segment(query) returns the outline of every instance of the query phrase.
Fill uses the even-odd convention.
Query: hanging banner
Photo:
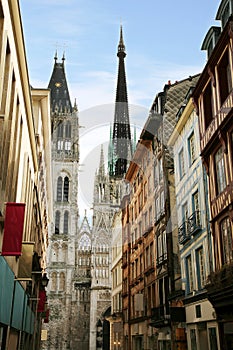
[[[4,231],[2,249],[2,256],[20,256],[22,247],[22,240],[24,223],[25,203],[6,203],[6,208],[4,224]]]
[[[39,299],[38,303],[37,312],[44,312],[45,310],[45,303],[47,298],[46,295],[46,291],[44,290],[40,290],[39,293]]]
[[[48,308],[45,313],[44,323],[49,323],[49,317],[50,309]]]
[[[32,264],[33,254],[34,242],[23,242],[22,245],[22,254],[19,258],[19,267],[18,274],[17,278],[22,280],[25,279],[31,279],[32,277]]]

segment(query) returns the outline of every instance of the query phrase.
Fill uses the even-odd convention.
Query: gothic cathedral
[[[108,168],[105,167],[103,146],[101,147],[99,167],[95,173],[93,203],[93,220],[91,229],[85,212],[83,220],[79,226],[78,192],[79,152],[79,121],[77,103],[71,104],[65,71],[65,57],[59,62],[56,54],[54,60],[54,65],[49,85],[51,97],[51,144],[53,187],[53,224],[50,231],[48,258],[48,274],[50,281],[47,294],[50,313],[50,319],[47,325],[48,335],[47,341],[43,341],[43,349],[52,350],[78,349],[83,350],[109,350],[110,340],[109,322],[106,320],[111,313],[111,262],[112,240],[112,222],[114,214],[119,210],[124,188],[123,178],[132,155],[132,149],[124,59],[126,55],[121,26],[120,33],[120,38],[117,55],[119,59],[117,88],[113,129],[110,137],[108,155]]]

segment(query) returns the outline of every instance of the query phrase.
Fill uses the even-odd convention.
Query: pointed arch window
[[[57,138],[63,138],[63,124],[64,123],[60,122],[57,127]]]
[[[59,234],[60,232],[60,212],[58,211],[56,211],[55,216],[55,234]]]
[[[69,178],[66,176],[64,179],[64,187],[63,196],[63,200],[64,202],[68,202],[69,196]]]
[[[71,122],[69,121],[67,121],[65,128],[65,137],[69,139],[71,138]]]
[[[61,272],[60,274],[59,289],[60,291],[64,291],[65,289],[65,276],[64,272]]]
[[[62,200],[62,182],[63,184],[62,178],[63,177],[59,176],[57,182],[57,202],[61,202]]]
[[[57,274],[54,272],[53,272],[51,277],[52,281],[51,286],[51,291],[56,291],[57,287]]]
[[[63,232],[64,234],[68,234],[69,222],[69,212],[67,211],[65,211],[64,215],[64,219]]]

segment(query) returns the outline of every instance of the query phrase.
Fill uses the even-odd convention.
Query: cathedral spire
[[[126,56],[125,51],[125,47],[123,37],[123,31],[122,26],[121,24],[120,31],[120,38],[118,48],[118,56],[119,58],[119,53],[120,53],[124,52],[125,56],[124,57]]]
[[[118,46],[118,51],[117,55],[119,59],[118,72],[115,109],[113,131],[113,148],[115,157],[113,167],[113,175],[118,176],[123,176],[126,172],[128,163],[131,158],[132,152],[131,136],[129,119],[128,102],[127,89],[124,58],[126,57],[122,26],[120,28],[120,38]]]
[[[103,145],[101,145],[101,150],[100,159],[99,170],[98,172],[100,176],[104,176],[105,174],[105,169],[104,160],[104,156]]]

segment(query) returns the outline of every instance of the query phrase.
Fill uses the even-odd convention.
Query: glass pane
[[[218,350],[217,341],[216,329],[215,327],[211,327],[210,329],[209,327],[209,339],[210,349],[213,350]]]
[[[191,346],[191,350],[197,350],[196,337],[196,333],[195,329],[191,329],[190,332]]]

